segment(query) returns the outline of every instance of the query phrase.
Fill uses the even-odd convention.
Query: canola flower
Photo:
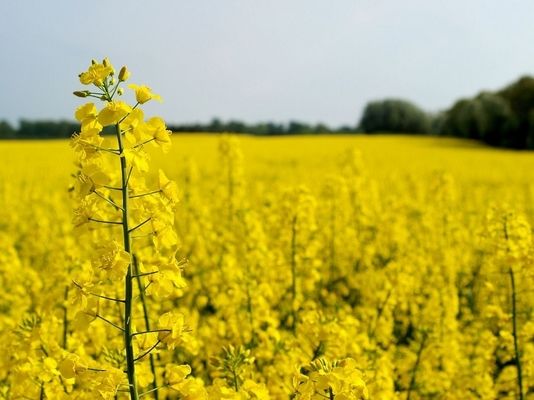
[[[100,110],[92,101],[76,109],[75,116],[81,126],[81,131],[73,137],[72,144],[78,156],[79,168],[74,194],[80,201],[74,222],[81,235],[93,235],[95,253],[91,261],[91,270],[81,270],[82,281],[75,283],[75,298],[78,308],[74,323],[85,328],[99,320],[118,330],[123,337],[122,352],[115,353],[116,368],[110,371],[109,366],[91,369],[101,375],[105,385],[97,392],[104,398],[115,396],[121,389],[129,393],[130,399],[135,400],[151,392],[157,399],[159,388],[154,353],[161,347],[172,349],[183,340],[183,334],[187,331],[182,314],[170,311],[158,317],[157,328],[152,325],[148,297],[153,293],[170,294],[173,288],[183,288],[185,283],[181,274],[181,266],[175,255],[177,250],[177,237],[172,228],[174,223],[173,208],[178,200],[176,184],[167,178],[163,171],[159,170],[159,179],[155,187],[148,188],[144,175],[149,171],[149,156],[144,147],[154,145],[167,152],[170,142],[170,132],[161,118],[155,117],[145,120],[143,112],[139,106],[152,99],[160,99],[148,87],[130,84],[137,102],[132,106],[117,98],[124,93],[120,85],[130,77],[127,67],[122,67],[116,80],[115,71],[108,58],[101,63],[93,61],[86,72],[80,74],[80,83],[94,86],[96,91],[79,91],[74,94],[84,98],[95,98],[104,102]],[[71,355],[61,362],[60,371],[64,379],[81,378],[88,369],[83,367],[76,356]],[[115,132],[115,141],[105,139],[102,135],[103,128],[112,126]],[[108,316],[110,306],[106,302],[119,309],[119,318]],[[141,305],[144,324],[139,324],[135,313],[140,311],[136,301]],[[174,379],[170,386],[176,387],[190,374],[186,373],[179,382]],[[142,367],[144,361],[149,363],[150,371]],[[127,384],[121,374],[121,370],[125,371]],[[169,363],[166,368],[177,368]]]

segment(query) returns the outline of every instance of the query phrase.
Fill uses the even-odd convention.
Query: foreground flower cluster
[[[0,357],[0,399],[387,399],[534,399],[534,298],[531,186],[523,191],[498,191],[499,182],[473,188],[457,182],[450,173],[438,172],[419,178],[396,176],[383,183],[368,170],[359,151],[348,150],[337,158],[336,173],[315,178],[310,186],[290,181],[287,163],[249,179],[240,142],[233,136],[220,137],[216,167],[206,170],[201,160],[174,158],[160,171],[162,154],[171,151],[172,140],[162,118],[144,116],[142,105],[159,98],[148,86],[129,84],[130,73],[125,66],[117,72],[108,60],[93,62],[79,78],[85,89],[74,93],[87,101],[74,112],[81,129],[72,139],[76,168],[69,194],[60,188],[51,192],[48,185],[7,178],[1,184],[0,267],[0,338],[6,346]]]

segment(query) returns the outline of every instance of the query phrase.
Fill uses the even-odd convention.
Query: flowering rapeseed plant
[[[77,356],[69,355],[62,361],[60,371],[66,380],[81,378],[90,370],[95,371],[103,383],[95,388],[102,397],[109,398],[122,390],[127,391],[131,400],[136,400],[142,396],[140,389],[150,383],[148,391],[157,397],[159,388],[154,353],[161,347],[172,349],[181,342],[187,330],[182,313],[168,312],[159,316],[157,328],[152,325],[154,308],[148,304],[147,295],[153,293],[171,294],[173,288],[183,288],[185,284],[181,272],[181,265],[176,259],[177,237],[172,227],[174,223],[173,207],[178,201],[176,184],[168,179],[163,172],[159,171],[159,182],[153,189],[147,186],[145,176],[149,169],[149,157],[145,146],[153,145],[166,151],[170,145],[170,132],[161,118],[156,117],[145,120],[143,112],[139,106],[152,99],[161,99],[146,86],[128,85],[135,93],[136,102],[133,106],[117,98],[124,92],[120,86],[131,75],[126,67],[122,67],[116,79],[114,67],[107,58],[101,63],[93,61],[86,72],[80,73],[80,82],[94,89],[75,92],[78,97],[99,99],[104,104],[100,109],[92,102],[80,106],[74,114],[81,125],[81,131],[73,137],[72,144],[78,156],[79,166],[75,195],[80,200],[76,212],[75,225],[82,234],[92,235],[94,251],[90,269],[82,268],[83,281],[75,282],[78,307],[76,322],[84,321],[84,327],[98,320],[111,326],[123,337],[122,353],[118,353],[114,370],[107,366],[90,369],[83,367]],[[114,140],[104,138],[101,131],[108,126],[112,126],[115,134]],[[150,362],[150,372],[142,368],[143,362]],[[173,378],[172,386],[177,387],[180,383]],[[136,315],[141,310],[136,303],[140,303],[142,316]],[[123,370],[128,381],[122,378]],[[170,363],[166,368],[175,369]],[[187,373],[180,377],[186,379]]]

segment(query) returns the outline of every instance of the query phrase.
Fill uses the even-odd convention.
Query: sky
[[[117,69],[126,64],[132,73],[131,81],[149,86],[164,98],[164,103],[147,104],[146,113],[163,116],[169,123],[207,122],[214,117],[252,122],[267,121],[285,122],[296,120],[312,123],[322,122],[334,126],[356,124],[367,101],[393,97],[407,99],[432,112],[445,109],[459,98],[471,96],[482,90],[496,90],[526,74],[534,74],[534,1],[456,0],[441,1],[421,0],[218,0],[94,0],[90,2],[70,0],[3,0],[0,4],[0,118],[15,123],[20,119],[73,119],[73,111],[83,100],[73,96],[72,91],[81,89],[77,75],[88,67],[90,60],[108,56]]]

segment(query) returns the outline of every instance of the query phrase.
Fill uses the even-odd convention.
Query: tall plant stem
[[[513,269],[510,266],[509,271],[512,293],[512,324],[514,344],[515,360],[517,371],[517,381],[519,396],[519,400],[523,400],[524,399],[522,379],[522,367],[518,342],[517,323],[516,298],[515,278]]]
[[[296,227],[297,221],[297,215],[292,219],[291,244],[291,273],[292,277],[291,288],[291,298],[292,302],[291,307],[292,319],[292,323],[291,328],[294,334],[296,333],[297,323],[297,311],[295,308],[297,293],[297,286],[296,281],[297,277],[296,264],[296,239],[297,231]]]
[[[419,349],[418,350],[415,364],[412,370],[412,372],[406,400],[410,400],[412,391],[415,389],[417,371],[418,371],[421,360],[421,358],[426,342],[428,335],[426,332],[424,332],[422,338]]]
[[[139,400],[135,370],[135,360],[132,343],[132,306],[133,296],[132,273],[132,262],[129,263],[125,280],[125,292],[124,323],[124,340],[126,353],[127,373],[130,395],[131,400]],[[130,237],[128,207],[128,172],[126,163],[126,159],[123,153],[123,146],[120,128],[119,124],[116,124],[116,135],[120,154],[121,176],[122,208],[123,217],[122,221],[124,250],[130,254],[132,254],[131,250]]]
[[[136,277],[138,288],[140,295],[140,299],[142,304],[145,326],[146,331],[151,331],[151,327],[149,317],[148,307],[145,294],[144,288],[142,284],[141,277],[137,257],[133,254],[133,258],[134,272]],[[157,379],[154,357],[154,354],[150,353],[149,357],[151,370],[153,377],[153,388],[152,388],[155,400],[159,400],[158,384]]]
[[[67,349],[68,339],[68,307],[64,304],[63,323],[63,332],[62,345],[64,349]],[[64,299],[65,303],[68,301],[68,294],[69,288],[67,285],[64,292]]]

